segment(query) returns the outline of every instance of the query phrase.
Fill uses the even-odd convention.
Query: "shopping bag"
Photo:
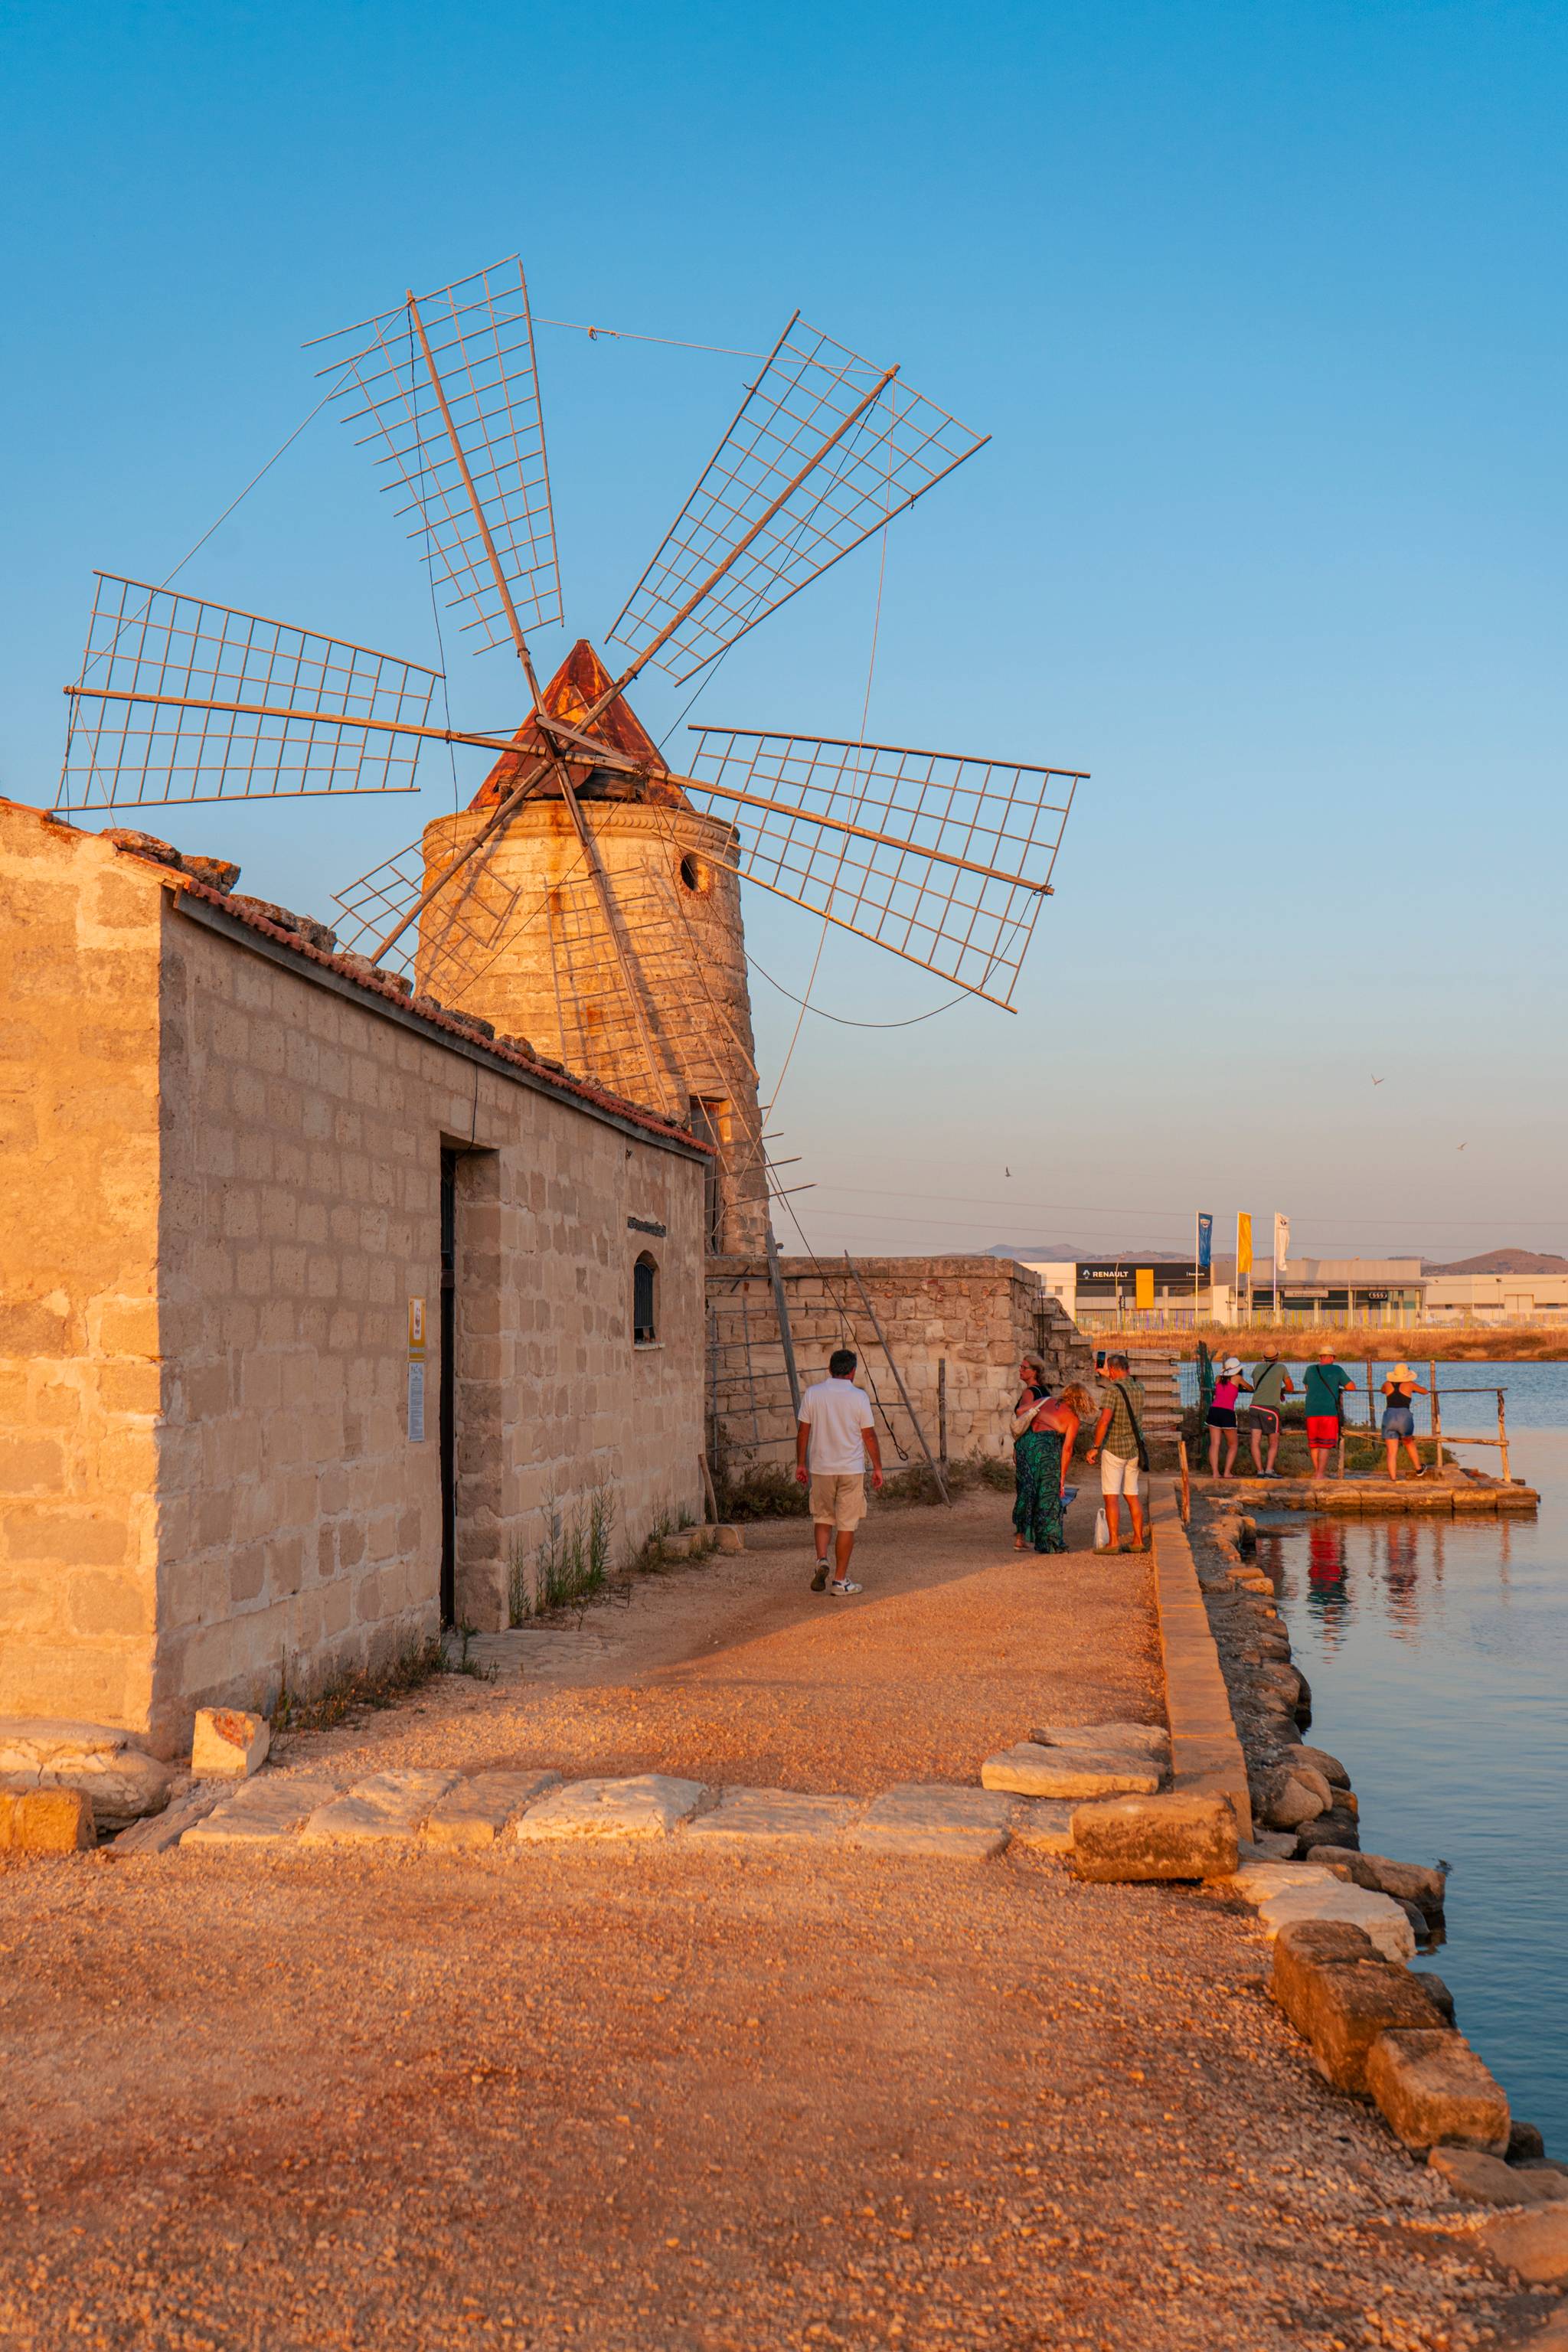
[[[1096,1549],[1102,1549],[1108,1547],[1110,1539],[1109,1523],[1105,1509],[1101,1505],[1097,1513],[1095,1527],[1094,1541]]]

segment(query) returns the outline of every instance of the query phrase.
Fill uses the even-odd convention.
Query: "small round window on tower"
[[[679,879],[684,888],[692,893],[703,893],[710,887],[710,877],[706,866],[695,856],[688,854],[681,857],[679,867]]]

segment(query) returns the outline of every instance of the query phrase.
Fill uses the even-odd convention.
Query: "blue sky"
[[[315,401],[307,338],[521,247],[539,314],[763,350],[795,306],[994,437],[890,534],[870,734],[1089,768],[1012,1017],[975,1003],[909,1026],[852,1030],[808,1016],[776,1112],[817,1249],[958,1250],[1000,1240],[1184,1246],[1194,1208],[1289,1212],[1301,1249],[1568,1247],[1563,1036],[1564,331],[1561,288],[1568,12],[1514,5],[1117,5],[532,7],[476,0],[13,6],[4,38],[7,272],[0,791],[50,800],[95,566],[161,579]],[[569,625],[539,650],[605,630],[737,400],[745,362],[540,331]],[[429,592],[366,458],[323,415],[180,576],[195,592],[433,660]],[[736,648],[693,716],[833,733],[858,729],[878,577],[868,547]],[[159,830],[242,861],[247,887],[328,915],[331,887],[404,843],[452,791],[436,761],[422,800],[167,812]],[[908,1022],[951,992],[889,958],[835,937],[817,982],[825,1004],[868,1023]],[[798,991],[816,944],[809,919],[752,892],[748,932],[760,965]],[[471,658],[447,630],[455,715],[494,725],[516,699],[505,656]],[[759,977],[753,989],[764,1082],[778,1071],[795,1009]],[[657,683],[633,699],[659,732],[685,698]]]

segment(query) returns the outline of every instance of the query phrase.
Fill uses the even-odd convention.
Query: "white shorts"
[[[1127,1459],[1103,1450],[1100,1455],[1100,1483],[1102,1495],[1110,1496],[1124,1494],[1134,1497],[1139,1492],[1140,1466],[1136,1458]]]

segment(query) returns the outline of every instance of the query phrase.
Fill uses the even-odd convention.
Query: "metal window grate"
[[[335,358],[322,374],[349,370],[339,397],[351,401],[344,422],[374,421],[362,442],[385,441],[380,463],[408,495],[397,511],[421,518],[409,537],[426,541],[426,560],[448,589],[451,604],[471,608],[461,626],[479,633],[479,649],[513,643],[507,592],[522,621],[547,626],[563,616],[531,310],[521,260],[515,255],[433,294],[414,298],[441,387],[432,380],[408,301],[367,322],[373,337],[351,361]],[[475,496],[484,510],[485,529],[475,510]]]
[[[845,436],[813,470],[654,658],[678,680],[688,677],[984,445],[981,437],[894,376]],[[636,651],[666,626],[886,373],[798,319],[793,320],[609,633],[613,640]]]
[[[86,649],[77,686],[57,807],[73,809],[336,793],[412,790],[421,738],[396,729],[425,727],[439,673],[333,637],[114,575],[99,573]]]

